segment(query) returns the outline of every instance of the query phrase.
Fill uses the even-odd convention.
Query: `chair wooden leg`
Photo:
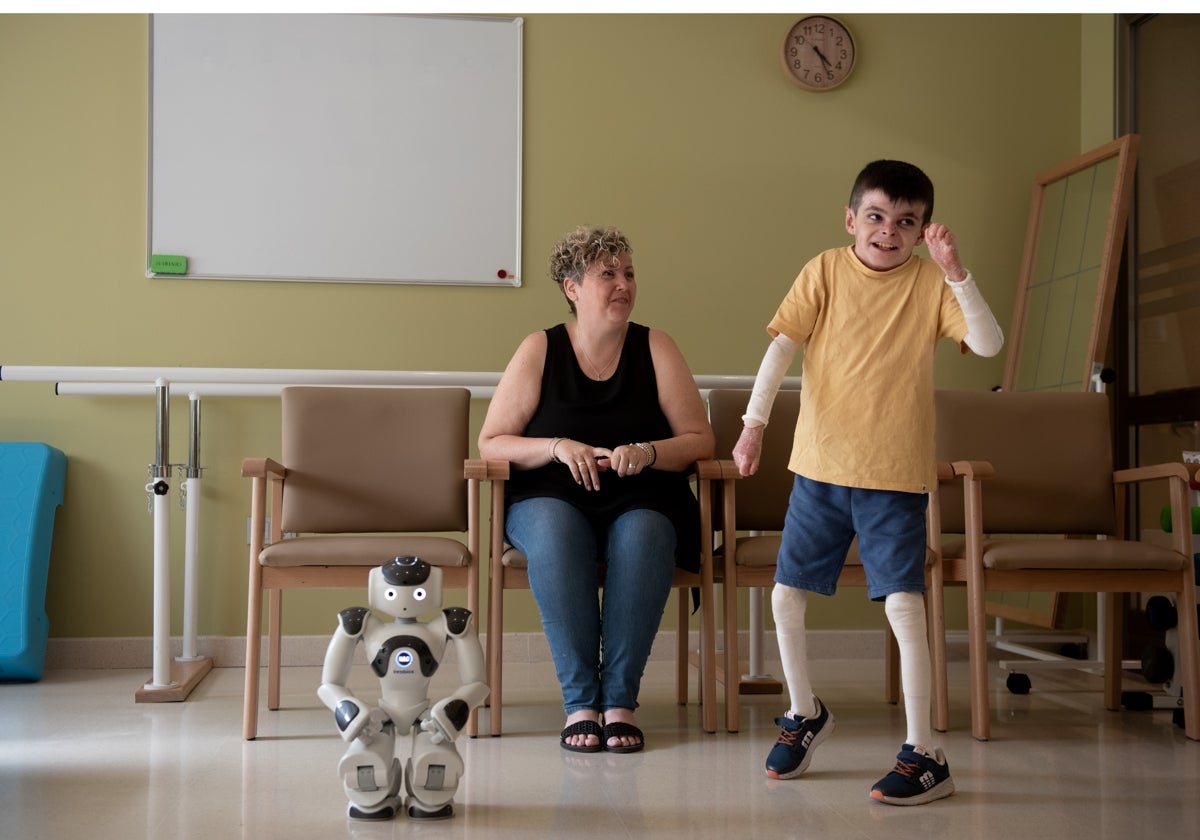
[[[472,561],[468,570],[466,590],[467,594],[467,607],[473,616],[479,617],[479,537],[473,526],[468,536],[468,543]],[[471,481],[469,485],[469,520],[472,524],[478,521],[479,487],[478,481]],[[478,737],[480,709],[476,708],[471,710],[464,733],[470,738]],[[486,651],[484,651],[484,672],[483,679],[487,679],[487,668]]]
[[[252,740],[256,737],[259,696],[259,681],[261,630],[261,567],[253,556],[250,561],[248,595],[243,722],[243,739]]]
[[[891,704],[898,704],[900,695],[900,661],[899,648],[889,621],[884,621],[885,668],[885,700]]]
[[[260,477],[254,477],[251,486],[251,536],[248,563],[246,651],[243,720],[243,739],[252,740],[256,737],[259,696],[262,591],[263,573],[259,558],[262,549],[266,502],[266,481]]]
[[[676,661],[677,665],[677,703],[682,706],[687,706],[689,697],[688,679],[689,675],[689,654],[688,589],[678,588],[677,592],[679,604],[678,608],[677,627]]]
[[[931,653],[933,703],[933,728],[939,732],[948,732],[948,686],[944,604],[942,597],[941,582],[936,582],[936,591],[931,590],[927,595],[927,630],[929,637]]]
[[[738,647],[737,585],[727,576],[723,585],[724,619],[724,694],[726,713],[726,731],[733,733],[739,731],[740,711],[740,661]]]
[[[968,586],[968,653],[970,674],[972,734],[977,740],[986,741],[990,738],[990,710],[988,692],[988,658],[986,628],[986,614],[983,583],[973,571]]]
[[[487,650],[487,676],[489,687],[489,733],[493,738],[502,735],[502,695],[503,643],[503,600],[502,577],[495,577],[490,587]],[[491,558],[493,563],[499,564],[499,556]],[[493,570],[494,575],[501,576],[503,571]]]
[[[715,627],[716,615],[714,591],[711,578],[701,587],[699,676],[702,711],[702,724],[704,731],[711,734],[717,732],[718,722],[718,708],[716,688],[716,666]]]
[[[267,698],[267,708],[272,711],[280,709],[281,647],[281,624],[282,590],[275,588],[268,590],[268,631],[267,676],[268,681]]]
[[[1111,711],[1119,711],[1121,707],[1122,663],[1122,630],[1124,607],[1124,593],[1109,592],[1105,598],[1105,638],[1100,642],[1103,646],[1104,672],[1104,697],[1105,707]]]
[[[1184,709],[1184,731],[1187,738],[1200,741],[1200,638],[1198,629],[1196,587],[1188,580],[1178,598],[1178,625],[1180,661],[1176,666],[1182,682]]]

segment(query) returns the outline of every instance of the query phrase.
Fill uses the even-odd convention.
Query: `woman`
[[[566,299],[574,320],[527,336],[512,357],[495,392],[477,444],[482,458],[509,461],[514,471],[506,486],[506,538],[527,556],[529,578],[562,688],[566,725],[560,736],[562,748],[577,752],[637,752],[645,743],[635,717],[641,677],[671,589],[674,565],[697,568],[699,528],[687,474],[694,461],[712,457],[714,440],[695,381],[678,347],[667,334],[629,321],[637,294],[630,244],[617,229],[580,227],[558,242],[551,255],[551,276]],[[596,564],[608,565],[602,599],[596,596]]]

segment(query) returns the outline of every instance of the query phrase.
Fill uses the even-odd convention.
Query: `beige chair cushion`
[[[317,565],[343,566],[380,565],[393,557],[410,555],[419,557],[431,565],[445,567],[464,567],[470,564],[470,554],[466,545],[459,540],[441,537],[425,537],[382,535],[356,535],[352,536],[317,536],[287,538],[266,548],[258,555],[261,565],[272,567],[293,567]]]
[[[738,566],[757,567],[770,567],[775,565],[781,542],[781,535],[743,536],[737,539],[737,562]],[[846,560],[847,565],[862,566],[862,561],[858,551],[858,542],[856,537],[852,542]],[[926,565],[930,566],[936,561],[937,555],[931,550],[927,552]],[[715,556],[722,557],[724,553],[718,548]]]
[[[519,550],[510,546],[506,546],[501,558],[502,565],[509,568],[520,569],[527,569],[527,557]]]
[[[1031,540],[1009,539],[985,539],[983,543],[983,568],[1005,571],[1020,570],[1083,570],[1092,569],[1100,571],[1135,570],[1156,570],[1179,571],[1185,559],[1169,548],[1142,542],[1107,540],[1089,540],[1043,539]],[[946,542],[942,549],[947,559],[959,559],[965,555],[965,541]],[[1080,554],[1080,542],[1087,544],[1087,553]]]

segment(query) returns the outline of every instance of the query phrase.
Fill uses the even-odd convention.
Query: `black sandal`
[[[603,737],[604,730],[598,722],[590,720],[581,720],[567,726],[560,732],[560,745],[564,750],[582,753],[596,753],[604,750],[604,741],[600,740],[596,745],[574,745],[567,742],[567,738],[579,735],[594,735],[598,738]]]
[[[644,735],[641,729],[634,725],[624,722],[606,723],[603,728],[603,738],[602,743],[606,751],[613,753],[634,753],[643,750],[645,744]],[[638,739],[638,744],[626,746],[608,746],[608,739],[620,737],[634,737]]]

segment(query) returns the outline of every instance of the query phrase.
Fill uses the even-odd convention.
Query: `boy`
[[[806,770],[816,748],[834,729],[834,716],[813,694],[807,670],[805,615],[808,591],[832,595],[853,536],[857,533],[871,600],[882,601],[899,646],[908,733],[893,770],[872,787],[871,798],[894,805],[918,805],[950,795],[955,790],[942,749],[933,747],[930,717],[931,671],[924,609],[927,489],[936,481],[933,447],[933,362],[936,340],[947,337],[982,356],[994,356],[1004,344],[1001,331],[969,272],[961,265],[954,235],[943,225],[931,222],[934,186],[919,168],[899,161],[881,160],[868,164],[855,180],[844,222],[855,244],[821,253],[804,267],[766,329],[773,338],[760,366],[733,457],[742,476],[757,471],[765,426],[777,390],[799,346],[806,345],[802,371],[803,395],[789,466],[795,477],[778,558],[772,606],[791,708],[775,721],[782,731],[765,764],[768,777],[792,779]],[[923,240],[933,261],[912,254]]]

